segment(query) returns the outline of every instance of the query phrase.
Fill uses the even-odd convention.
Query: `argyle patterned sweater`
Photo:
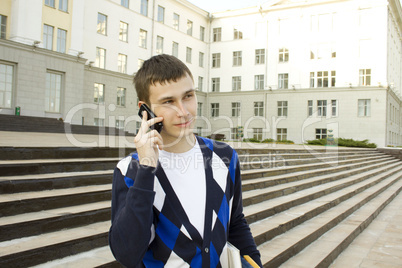
[[[240,171],[240,167],[237,153],[227,144],[210,140],[205,138],[197,137],[204,159],[206,186],[206,202],[204,231],[203,238],[190,222],[164,171],[160,164],[156,168],[140,165],[138,161],[138,155],[134,154],[123,159],[118,164],[114,173],[112,192],[112,225],[109,232],[109,244],[113,254],[119,262],[127,267],[192,267],[196,268],[213,267],[227,267],[227,257],[226,246],[227,240],[237,247],[243,255],[249,255],[261,266],[260,256],[243,213]],[[189,189],[190,192],[198,189]]]

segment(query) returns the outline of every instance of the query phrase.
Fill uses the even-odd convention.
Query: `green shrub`
[[[275,142],[275,140],[270,138],[269,139],[265,139],[261,142],[264,143],[271,143]]]
[[[290,140],[280,140],[282,141],[277,141],[277,143],[288,144],[294,144],[294,142]]]
[[[333,142],[339,146],[350,147],[370,148],[375,148],[378,146],[374,143],[369,143],[369,140],[358,141],[356,140],[350,139],[338,138]],[[315,140],[309,140],[308,139],[307,144],[312,145],[327,145],[327,139],[317,139]]]
[[[249,138],[247,139],[243,139],[244,142],[249,142],[260,143],[261,141],[257,139],[253,138]]]

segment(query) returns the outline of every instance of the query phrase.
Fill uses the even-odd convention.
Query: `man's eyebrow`
[[[172,96],[167,96],[163,97],[157,101],[162,102],[168,100],[174,99],[174,97]],[[195,89],[191,89],[187,90],[187,91],[183,93],[183,96],[187,94],[195,92]]]

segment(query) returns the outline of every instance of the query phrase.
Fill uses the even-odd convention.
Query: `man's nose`
[[[179,102],[177,106],[177,115],[180,117],[188,115],[189,113],[187,108],[183,102]]]

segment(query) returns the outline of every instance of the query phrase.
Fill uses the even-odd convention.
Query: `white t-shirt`
[[[168,179],[191,223],[198,231],[203,238],[205,216],[206,196],[206,190],[205,171],[202,153],[197,139],[194,147],[185,153],[172,153],[161,150],[159,152],[159,161]]]

